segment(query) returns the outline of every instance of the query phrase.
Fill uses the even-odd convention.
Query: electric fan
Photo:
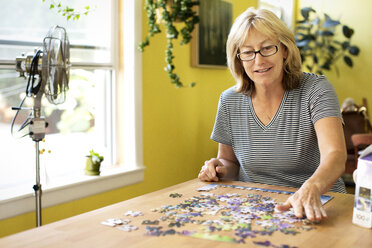
[[[40,159],[39,142],[43,140],[45,136],[45,131],[47,124],[45,117],[41,115],[41,101],[44,94],[50,103],[55,104],[59,104],[64,102],[66,97],[66,92],[68,89],[70,61],[69,60],[69,41],[65,28],[58,26],[54,26],[49,31],[43,41],[43,50],[37,49],[34,54],[26,55],[16,58],[16,70],[22,76],[27,75],[28,79],[25,96],[18,107],[11,108],[17,111],[13,119],[11,129],[12,135],[14,122],[20,110],[27,109],[22,107],[24,100],[30,96],[33,100],[33,106],[32,111],[26,120],[21,126],[18,132],[29,125],[29,135],[35,143],[36,151],[36,183],[33,187],[35,192],[36,206],[36,222],[37,226],[41,226],[41,195],[42,193],[40,181]]]

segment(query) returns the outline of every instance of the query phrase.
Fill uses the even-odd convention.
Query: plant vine
[[[167,72],[172,84],[179,88],[184,86],[179,77],[175,72],[175,67],[173,60],[175,57],[173,53],[173,40],[177,39],[179,34],[182,36],[181,45],[188,44],[192,38],[191,34],[194,29],[195,25],[199,22],[199,18],[193,8],[194,5],[199,5],[199,1],[187,0],[173,0],[169,8],[167,8],[167,0],[146,0],[145,4],[145,8],[147,15],[149,30],[143,42],[139,44],[138,48],[142,53],[145,47],[150,45],[150,38],[156,34],[161,32],[160,27],[156,20],[157,19],[156,12],[158,10],[161,16],[161,20],[165,22],[167,42],[167,47],[165,53],[165,60],[167,64],[164,70]],[[184,27],[179,30],[175,27],[174,23],[178,21],[184,23]],[[195,86],[195,82],[188,85],[191,87]]]

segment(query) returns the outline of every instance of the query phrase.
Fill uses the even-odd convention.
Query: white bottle
[[[358,169],[354,172],[353,177],[356,183],[355,198],[353,216],[353,223],[363,227],[372,228],[372,144],[363,151],[358,160]]]

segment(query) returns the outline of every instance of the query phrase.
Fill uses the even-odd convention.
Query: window
[[[34,143],[28,135],[28,127],[18,132],[19,128],[31,110],[21,110],[13,128],[14,136],[10,133],[12,119],[15,113],[10,107],[19,105],[26,89],[26,80],[18,75],[15,70],[15,58],[25,52],[33,52],[35,47],[41,47],[43,39],[50,27],[50,22],[66,28],[70,43],[71,64],[69,88],[65,103],[57,106],[42,100],[42,111],[49,125],[46,131],[45,142],[40,142],[40,149],[46,149],[40,156],[41,172],[41,182],[43,189],[43,198],[48,198],[48,193],[53,191],[58,187],[82,181],[101,180],[111,175],[133,170],[142,172],[141,162],[141,114],[136,108],[141,109],[140,98],[141,63],[138,53],[132,49],[134,43],[138,43],[141,37],[141,2],[133,0],[126,0],[119,2],[125,5],[123,17],[126,34],[133,39],[124,39],[124,49],[128,49],[123,63],[136,66],[124,71],[125,89],[118,76],[122,69],[118,65],[118,38],[119,22],[118,13],[119,0],[103,1],[96,0],[84,1],[67,1],[68,5],[82,11],[87,4],[95,10],[75,21],[68,21],[53,10],[49,9],[49,2],[40,0],[28,1],[17,0],[11,1],[0,0],[2,6],[0,13],[4,18],[0,25],[0,127],[2,158],[7,163],[0,163],[0,167],[5,173],[0,174],[0,219],[25,212],[24,210],[7,214],[3,211],[10,198],[27,195],[32,198],[32,188],[35,183],[35,168],[36,160]],[[104,174],[99,178],[83,176],[85,157],[92,148],[105,156],[103,167]],[[101,187],[96,183],[99,190],[88,194],[97,193],[115,187],[124,186],[122,180],[117,179],[114,183]],[[46,199],[43,207],[84,196],[73,193],[58,202]],[[132,183],[142,180],[144,174],[138,174],[125,181]],[[122,127],[121,114],[134,119]],[[27,99],[23,106],[32,107],[31,99]],[[118,141],[119,133],[126,137],[125,141]],[[31,198],[31,205],[28,211],[32,211],[34,206]],[[124,160],[125,166],[119,166]],[[124,130],[118,131],[118,126]]]

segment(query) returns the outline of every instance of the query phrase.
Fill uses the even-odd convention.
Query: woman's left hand
[[[301,188],[288,198],[286,202],[282,204],[276,206],[276,209],[280,211],[288,211],[292,206],[295,216],[301,219],[305,214],[308,220],[313,221],[320,221],[325,218],[327,218],[327,214],[323,207],[320,199],[321,193],[317,185],[308,181],[303,184]]]

